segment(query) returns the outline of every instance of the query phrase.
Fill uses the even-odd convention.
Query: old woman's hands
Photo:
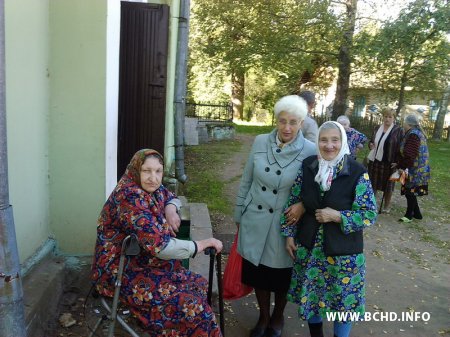
[[[329,207],[324,208],[315,210],[315,214],[316,220],[320,223],[326,223],[330,222],[341,223],[342,221],[341,215],[340,212]]]
[[[221,252],[223,248],[223,244],[221,241],[214,238],[209,238],[207,239],[196,241],[197,247],[197,252],[199,253],[204,251],[205,249],[210,247],[215,249],[217,254]]]
[[[181,220],[179,214],[177,213],[177,209],[175,205],[171,204],[169,204],[165,206],[165,217],[168,224],[171,235],[175,237],[178,231],[181,224]]]
[[[293,237],[287,237],[286,240],[286,249],[288,253],[293,260],[295,260],[295,253],[297,249],[297,247],[296,245]]]
[[[285,213],[286,223],[288,225],[292,225],[298,222],[298,220],[302,217],[305,212],[305,207],[304,209],[303,203],[299,202],[290,206],[285,210],[284,215]]]

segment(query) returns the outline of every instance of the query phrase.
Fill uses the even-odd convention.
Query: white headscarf
[[[319,168],[318,172],[315,177],[315,181],[321,185],[323,191],[328,191],[330,188],[332,180],[334,168],[346,154],[350,154],[345,130],[341,124],[333,121],[329,121],[322,124],[318,131],[316,142],[317,152],[318,154]],[[341,147],[339,152],[335,158],[329,161],[322,158],[320,154],[319,141],[321,132],[324,126],[328,125],[333,124],[339,128],[341,136]]]

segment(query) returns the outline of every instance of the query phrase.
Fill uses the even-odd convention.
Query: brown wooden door
[[[118,152],[117,175],[119,179],[123,173],[133,154],[138,150],[144,148],[152,148],[164,154],[165,112],[167,69],[168,32],[169,22],[169,6],[143,3],[121,2],[121,27],[119,73],[118,146]]]

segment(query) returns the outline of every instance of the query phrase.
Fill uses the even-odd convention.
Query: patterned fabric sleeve
[[[418,157],[420,144],[420,139],[417,135],[413,134],[410,134],[406,140],[404,145],[403,152],[400,157],[398,166],[402,169],[407,169],[405,168],[413,167],[415,159]]]
[[[357,144],[358,146],[358,144],[362,144],[362,145],[366,143],[368,139],[366,135],[356,130],[355,129],[356,136],[355,136]]]
[[[296,224],[290,226],[286,224],[286,218],[283,212],[290,206],[301,201],[300,195],[303,176],[302,169],[301,167],[298,172],[297,176],[294,181],[287,203],[283,210],[280,221],[281,223],[281,235],[289,237],[295,237],[296,233]]]
[[[340,211],[342,220],[341,225],[341,229],[344,234],[348,234],[354,232],[362,230],[366,227],[370,226],[374,224],[377,216],[377,210],[376,201],[368,174],[364,173],[359,179],[356,187],[355,196],[351,210]]]
[[[140,246],[152,255],[156,255],[167,246],[171,238],[170,232],[160,208],[164,207],[165,196],[165,192],[155,191],[152,198],[144,193],[139,193],[139,189],[131,189],[120,205],[120,212],[119,217],[122,224],[131,229],[129,230],[137,235]]]

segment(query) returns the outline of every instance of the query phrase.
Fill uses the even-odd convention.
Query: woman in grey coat
[[[289,286],[292,268],[292,260],[285,249],[285,238],[280,235],[280,220],[283,208],[287,200],[296,175],[302,164],[303,159],[316,153],[316,148],[314,144],[304,138],[300,130],[308,111],[306,103],[303,99],[296,95],[282,97],[275,105],[274,110],[277,126],[271,133],[258,135],[255,139],[242,176],[235,209],[235,220],[239,229],[238,251],[243,258],[242,282],[254,288],[260,310],[258,322],[250,333],[250,337],[272,337],[281,336],[282,328],[284,323],[283,314],[286,303],[286,296]],[[275,292],[275,306],[271,316],[270,312],[270,302],[271,292]]]

